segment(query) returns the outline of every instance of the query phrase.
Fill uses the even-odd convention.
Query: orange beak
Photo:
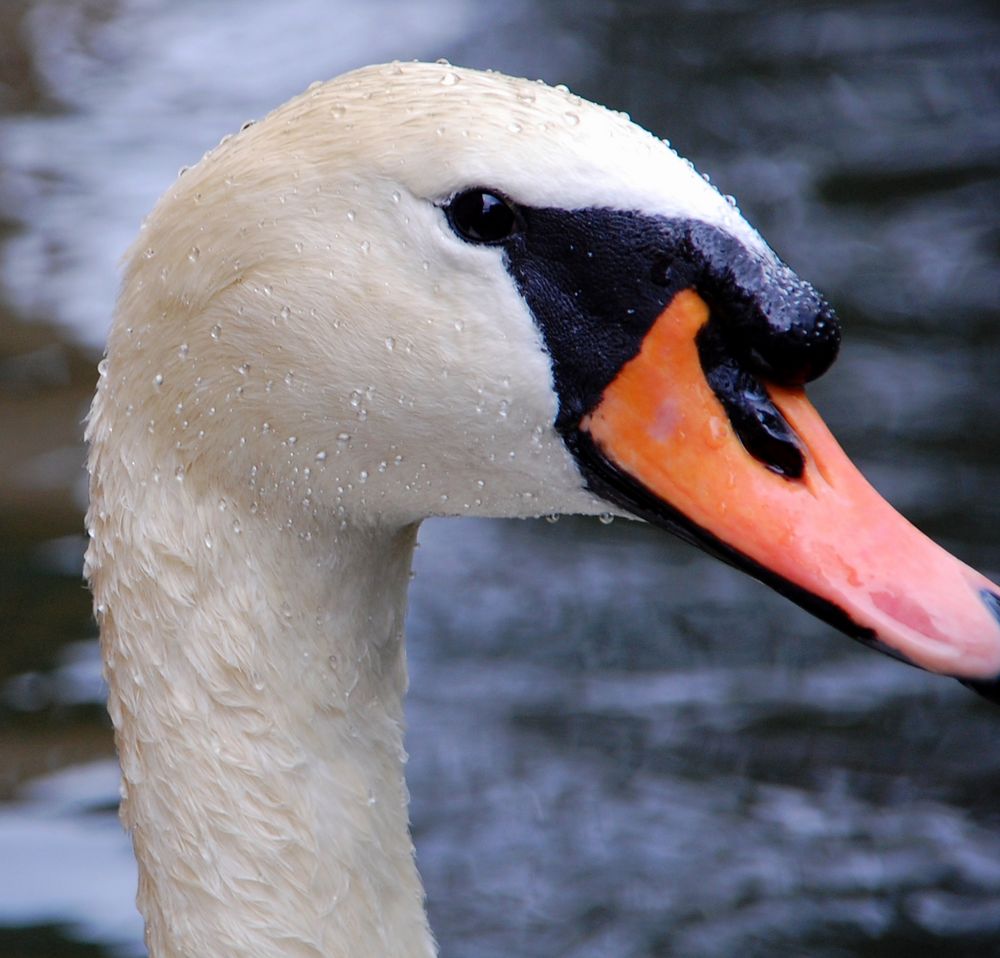
[[[663,504],[666,525],[681,525],[683,534],[746,570],[836,626],[890,654],[931,671],[956,676],[994,696],[1000,668],[1000,588],[932,542],[880,497],[848,459],[802,391],[766,384],[766,392],[798,441],[804,465],[798,477],[783,475],[748,454],[702,369],[696,337],[710,319],[707,305],[694,291],[679,292],[646,334],[639,353],[625,364],[578,426],[581,441],[602,460],[609,486],[624,479],[627,500],[641,503],[636,512],[650,519]]]

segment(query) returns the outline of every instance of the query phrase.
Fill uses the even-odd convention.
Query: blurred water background
[[[290,0],[1,0],[0,30],[0,955],[11,958],[142,954],[130,849],[115,820],[117,781],[88,597],[81,583],[83,488],[81,426],[116,289],[116,261],[160,191],[222,136],[317,80],[372,61],[434,57],[555,81],[621,110],[669,140],[738,202],[782,256],[837,304],[847,334],[840,364],[811,392],[836,433],[878,487],[926,531],[995,579],[1000,577],[1000,227],[1000,14],[994,2],[914,0],[719,0],[428,0]],[[424,525],[411,606],[409,736],[413,826],[432,919],[444,956],[551,958],[678,956],[1000,956],[1000,713],[957,685],[898,665],[850,643],[749,580],[638,524],[563,520],[558,523],[434,522]]]

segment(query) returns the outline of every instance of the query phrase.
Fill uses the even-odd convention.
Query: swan
[[[91,484],[86,571],[94,596],[122,775],[122,813],[139,865],[139,898],[150,956],[433,956],[435,952],[409,833],[404,765],[404,611],[418,523],[427,516],[629,515],[662,525],[759,578],[852,636],[927,670],[949,674],[994,695],[1000,666],[1000,589],[932,544],[890,509],[854,470],[806,399],[802,387],[833,362],[841,335],[830,305],[780,262],[734,207],[664,143],[618,114],[546,85],[446,65],[409,63],[365,68],[320,84],[223,142],[168,188],[131,249],[87,428]]]

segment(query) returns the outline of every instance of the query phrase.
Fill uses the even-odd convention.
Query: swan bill
[[[1000,588],[932,542],[880,498],[842,451],[799,385],[778,385],[748,374],[741,382],[738,363],[728,371],[713,336],[712,309],[693,288],[679,291],[649,327],[636,354],[622,365],[591,409],[564,433],[593,491],[635,514],[666,528],[758,578],[836,628],[892,656],[928,670],[953,676],[996,701],[1000,671]]]
[[[667,528],[762,581],[837,628],[891,656],[931,671],[956,676],[987,697],[1000,698],[1000,588],[937,546],[891,508],[854,468],[805,396],[802,385],[822,374],[836,358],[841,336],[834,312],[820,295],[768,251],[716,224],[610,208],[567,209],[520,207],[517,212],[520,228],[503,242],[507,268],[533,314],[551,358],[559,409],[555,423],[594,493],[632,513]]]

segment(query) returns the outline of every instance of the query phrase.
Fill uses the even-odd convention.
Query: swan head
[[[996,586],[936,548],[890,510],[852,468],[803,396],[802,385],[830,366],[839,345],[839,327],[826,301],[780,262],[737,210],[666,144],[618,114],[546,85],[442,65],[406,64],[363,69],[314,88],[224,142],[178,180],[152,213],[131,253],[90,435],[100,458],[113,416],[120,459],[141,484],[155,471],[210,488],[302,532],[349,525],[410,523],[430,515],[532,516],[548,513],[624,512],[663,525],[751,573],[850,634],[922,667],[989,684],[1000,671],[1000,600]]]
[[[269,480],[287,486],[296,466],[309,470],[316,503],[334,500],[353,521],[393,513],[392,518],[475,513],[506,516],[615,510],[587,493],[572,457],[553,427],[560,408],[543,334],[505,265],[502,245],[469,243],[453,228],[448,206],[459,193],[479,186],[526,207],[645,209],[667,216],[723,222],[749,246],[769,256],[762,241],[716,191],[666,145],[618,114],[542,84],[438,65],[407,64],[364,69],[315,88],[227,140],[179,178],[150,216],[129,256],[120,313],[108,347],[118,395],[129,394],[136,428],[153,423],[154,443],[186,473],[224,459],[240,469],[281,470]]]

